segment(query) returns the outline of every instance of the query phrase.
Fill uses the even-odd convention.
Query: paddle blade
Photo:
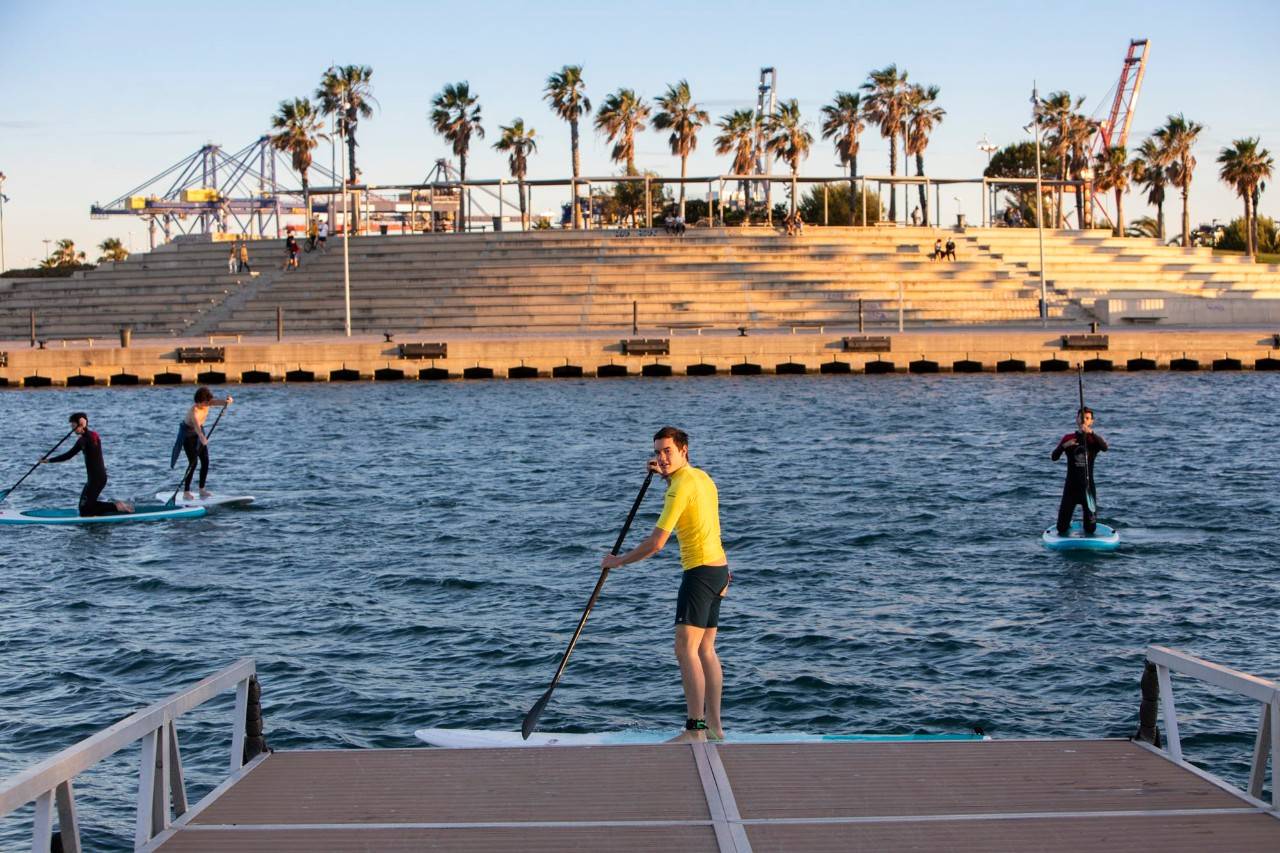
[[[521,728],[522,739],[527,740],[535,730],[539,717],[548,704],[554,689],[554,684],[542,696],[534,705],[525,716]]]
[[[0,502],[3,502],[8,496],[10,492],[10,489],[0,489]]]

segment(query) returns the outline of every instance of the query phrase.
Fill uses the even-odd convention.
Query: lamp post
[[[3,209],[4,203],[7,199],[3,192],[3,187],[6,177],[4,173],[0,171],[0,272],[4,271],[6,267],[5,262],[4,246]]]
[[[991,142],[985,132],[983,138],[977,142],[977,146],[978,150],[986,154],[989,170],[993,153],[998,150],[998,146]],[[995,219],[995,194],[991,194],[986,200],[985,207],[987,215],[987,224],[990,224]],[[988,192],[986,182],[984,179],[983,188],[984,194]]]
[[[1036,198],[1040,293],[1040,315],[1043,327],[1047,327],[1048,314],[1046,281],[1044,259],[1043,224],[1043,206],[1040,119],[1038,91],[1034,82],[1031,102],[1033,109],[1032,121],[1034,128],[1034,140],[1036,168]]]
[[[52,241],[49,239],[41,239],[45,247],[46,251],[44,258],[45,261],[48,261],[50,257],[50,251],[49,246]]]
[[[348,210],[348,199],[346,169],[346,156],[340,158],[341,166],[342,213],[343,225],[343,261],[344,303],[344,328],[345,336],[349,338],[352,334],[350,292],[349,249],[350,232]],[[345,147],[346,112],[349,108],[345,98],[341,104],[342,116],[339,121],[339,129],[342,143]]]
[[[1091,229],[1093,221],[1093,210],[1092,185],[1095,175],[1093,168],[1087,164],[1080,170],[1079,177],[1084,183],[1083,192],[1084,196],[1081,208],[1081,221],[1079,225],[1082,230]]]

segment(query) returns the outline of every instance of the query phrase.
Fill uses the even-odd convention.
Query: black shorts
[[[731,575],[727,566],[699,566],[683,571],[682,579],[677,598],[675,624],[683,624],[701,628],[717,628],[721,602],[727,590]]]

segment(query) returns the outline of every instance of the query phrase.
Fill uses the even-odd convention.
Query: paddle
[[[198,455],[192,458],[182,479],[175,488],[174,492],[165,504],[166,507],[172,507],[176,505],[176,499],[178,492],[182,490],[183,484],[187,482],[187,478],[193,473],[198,460]],[[205,435],[207,443],[216,429],[221,418],[229,406],[223,404],[213,424]]]
[[[1091,469],[1089,462],[1089,448],[1088,435],[1082,428],[1078,430],[1084,447],[1086,467],[1086,501],[1089,512],[1096,516],[1096,498]],[[1081,364],[1078,368],[1078,384],[1079,394],[1078,427],[1083,418],[1083,412],[1085,407],[1083,385],[1083,368]]]
[[[72,428],[63,438],[41,457],[41,460],[35,464],[11,487],[0,491],[0,502],[3,502],[9,495],[14,490],[46,459],[66,441],[76,431]]]
[[[547,690],[524,717],[521,731],[523,739],[527,740],[535,729],[538,719],[547,705],[565,670],[571,654],[582,632],[590,612],[600,595],[603,585],[610,570],[606,568],[602,570],[587,604],[552,680]],[[651,470],[646,477],[632,506],[626,520],[611,552],[614,556],[618,554],[653,477]]]

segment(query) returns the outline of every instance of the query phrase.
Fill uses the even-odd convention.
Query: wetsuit
[[[671,476],[662,513],[656,526],[669,533],[674,532],[679,540],[683,573],[677,600],[676,624],[685,624],[703,628],[717,628],[720,605],[731,578],[722,544],[718,508],[718,492],[713,480],[702,470],[686,465]]]
[[[188,468],[183,483],[183,490],[190,493],[192,477],[195,471],[196,461],[199,460],[199,488],[203,490],[206,486],[209,466],[209,456],[207,443],[200,440],[204,433],[203,426],[208,410],[193,406],[182,423],[183,449],[188,460]]]
[[[1075,506],[1081,506],[1084,532],[1092,536],[1096,529],[1096,514],[1089,509],[1087,495],[1092,495],[1096,507],[1096,490],[1093,478],[1094,461],[1098,453],[1108,450],[1107,442],[1096,433],[1088,433],[1085,437],[1088,441],[1082,442],[1080,433],[1070,433],[1063,437],[1051,454],[1051,459],[1056,462],[1064,453],[1068,456],[1067,473],[1057,519],[1057,532],[1064,537],[1068,533]],[[1069,448],[1064,445],[1075,440],[1075,445]]]
[[[70,450],[58,456],[49,458],[48,462],[57,463],[68,461],[78,453],[83,453],[86,469],[87,481],[79,500],[79,515],[84,516],[97,516],[115,514],[119,511],[114,503],[97,500],[107,483],[108,479],[99,435],[95,431],[86,430]]]

